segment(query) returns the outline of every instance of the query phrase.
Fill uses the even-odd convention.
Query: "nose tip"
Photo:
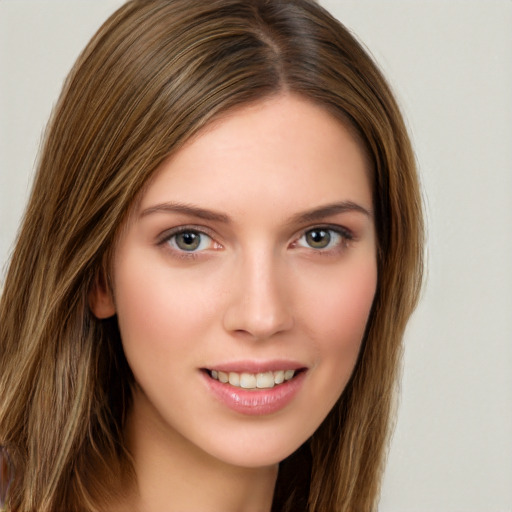
[[[227,331],[239,334],[244,334],[254,340],[265,340],[277,334],[290,330],[293,326],[293,316],[291,310],[291,305],[286,288],[285,280],[283,275],[277,276],[277,272],[270,268],[263,269],[261,265],[251,271],[247,269],[242,275],[233,281],[237,283],[234,288],[230,304],[226,310],[224,318],[224,326]]]
[[[238,320],[236,328],[230,330],[240,333],[245,333],[255,340],[262,340],[267,339],[279,333],[291,329],[292,323],[292,317],[282,308],[277,309],[275,306],[268,304],[264,308],[256,309],[250,305],[242,303],[240,306]]]

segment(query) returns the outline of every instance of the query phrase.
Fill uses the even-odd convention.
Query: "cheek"
[[[322,293],[308,294],[307,306],[303,311],[310,337],[314,341],[318,356],[319,365],[323,366],[324,383],[329,382],[334,394],[340,394],[353,371],[359,352],[375,294],[377,282],[377,274],[376,265],[373,260],[351,267],[350,272],[340,272],[338,279],[324,279]]]
[[[124,348],[129,362],[139,366],[145,360],[149,367],[158,368],[163,362],[165,367],[178,359],[186,358],[190,353],[190,349],[212,317],[211,311],[212,307],[210,296],[205,289],[205,283],[200,280],[188,280],[184,286],[183,279],[169,271],[169,267],[153,262],[152,266],[142,262],[126,261],[117,267],[115,296],[119,325]]]
[[[318,275],[303,287],[304,307],[301,314],[307,319],[311,329],[322,332],[325,340],[329,340],[337,346],[336,339],[360,341],[363,334],[376,291],[377,281],[376,263],[373,258],[360,262],[356,265],[348,266],[337,273]]]

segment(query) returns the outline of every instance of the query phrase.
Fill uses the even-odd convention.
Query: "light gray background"
[[[391,82],[402,105],[415,145],[425,194],[429,235],[429,272],[423,299],[407,333],[401,403],[382,494],[380,512],[512,512],[512,198],[512,1],[323,0],[323,4],[358,35],[378,61]],[[93,33],[122,0],[0,0],[0,265],[6,263],[29,190],[41,134],[68,69]]]

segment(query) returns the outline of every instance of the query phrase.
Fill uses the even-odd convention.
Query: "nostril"
[[[290,330],[294,323],[290,308],[291,302],[286,295],[286,288],[282,282],[284,278],[282,271],[279,275],[274,265],[263,260],[269,256],[265,255],[246,264],[252,268],[246,269],[246,278],[241,275],[236,276],[234,280],[233,296],[231,298],[231,302],[226,305],[224,316],[224,326],[226,330],[239,337],[256,340],[265,340],[278,333]]]

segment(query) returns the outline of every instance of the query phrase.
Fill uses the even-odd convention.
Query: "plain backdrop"
[[[382,492],[380,512],[512,512],[512,19],[512,1],[323,0],[323,4],[361,39],[385,72],[401,103],[416,150],[428,218],[428,275],[422,301],[407,331],[400,408]],[[123,2],[119,0],[0,0],[0,248],[1,282],[28,194],[42,132],[66,75],[76,57],[103,20]]]

